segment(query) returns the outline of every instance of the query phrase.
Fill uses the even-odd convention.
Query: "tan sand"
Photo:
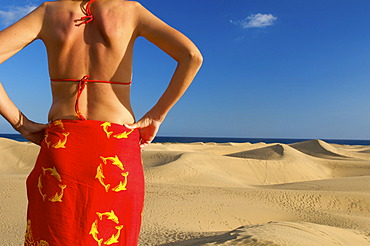
[[[344,245],[353,246],[370,245],[370,146],[354,146],[331,144],[318,140],[314,140],[288,145],[276,143],[272,144],[228,143],[224,144],[208,143],[176,144],[169,143],[153,144],[143,151],[143,157],[146,180],[146,201],[140,245],[287,245],[296,246],[329,245]],[[39,148],[32,144],[0,139],[0,245],[12,246],[21,245],[25,228],[26,203],[25,180],[34,163]]]

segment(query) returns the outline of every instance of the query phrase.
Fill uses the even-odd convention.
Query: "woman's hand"
[[[161,124],[161,121],[156,120],[146,115],[144,117],[137,122],[132,124],[128,124],[124,126],[130,129],[134,129],[136,128],[139,130],[141,138],[140,141],[140,148],[143,148],[147,146],[152,142],[156,135],[158,131]]]
[[[20,132],[24,138],[38,145],[41,145],[41,143],[44,137],[44,132],[45,130],[48,126],[48,124],[44,124],[36,123],[27,119],[22,126],[21,126],[15,129]]]

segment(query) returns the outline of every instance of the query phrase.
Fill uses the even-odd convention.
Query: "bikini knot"
[[[75,26],[79,26],[83,24],[87,24],[92,21],[93,21],[94,18],[91,11],[91,4],[95,1],[97,0],[89,0],[89,1],[86,7],[86,10],[85,15],[87,16],[84,16],[79,19],[74,20],[75,23],[80,21],[82,23],[75,24]]]
[[[86,75],[79,81],[78,88],[78,95],[80,95],[84,89],[87,82],[90,77],[91,76]]]
[[[84,75],[80,81],[82,81],[86,82],[90,77],[89,75],[85,75],[85,77]]]
[[[84,16],[79,19],[74,20],[75,23],[81,21],[81,23],[75,24],[75,26],[79,26],[83,24],[87,24],[93,20],[94,19],[92,15],[87,15],[89,16]]]
[[[90,76],[86,75],[79,81],[78,87],[77,96],[75,107],[75,111],[79,119],[84,120],[86,120],[84,116],[82,114],[79,109],[79,100],[82,93]]]

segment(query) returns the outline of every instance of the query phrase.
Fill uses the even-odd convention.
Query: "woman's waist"
[[[105,132],[113,131],[113,132],[117,133],[116,131],[120,132],[125,131],[132,131],[137,129],[131,129],[126,127],[125,124],[122,124],[108,121],[96,120],[89,119],[85,120],[75,119],[58,119],[50,122],[49,123],[48,127],[48,131],[64,132],[70,130],[77,129],[81,127],[82,127],[86,130],[89,128],[100,128]]]
[[[132,148],[139,149],[139,144],[140,134],[138,129],[130,129],[123,125],[107,121],[91,120],[59,119],[49,123],[49,125],[45,131],[45,136],[42,145],[44,148],[51,149],[69,149],[72,147],[81,146],[85,152],[89,146],[95,146],[91,151],[97,148],[101,150],[105,148],[109,149],[115,147],[120,146],[120,148]]]
[[[86,105],[80,106],[79,110],[84,116],[85,120],[93,120],[98,121],[115,123],[121,125],[126,124],[130,124],[135,122],[135,117],[133,112],[130,106],[126,107],[122,105],[111,105],[103,104],[101,105],[92,105],[88,106]],[[51,107],[49,112],[48,117],[49,122],[62,119],[71,120],[78,120],[80,119],[76,113],[75,109],[75,105],[72,101],[71,103],[66,102],[64,103],[53,103]]]
[[[68,139],[75,142],[80,142],[83,138],[87,141],[94,141],[94,139],[98,141],[105,139],[119,140],[123,140],[129,138],[135,141],[139,138],[140,134],[137,128],[132,129],[128,128],[124,125],[112,122],[96,120],[62,119],[51,121],[45,131],[46,142],[51,141],[56,143]]]

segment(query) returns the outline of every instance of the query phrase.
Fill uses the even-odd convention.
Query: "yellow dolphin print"
[[[60,186],[61,190],[60,194],[56,193],[53,197],[49,199],[52,202],[62,202],[62,198],[64,194],[64,190],[66,187],[66,185],[60,185],[59,183],[59,188]]]
[[[49,243],[44,240],[40,240],[37,244],[37,246],[49,246]]]
[[[47,170],[48,171],[49,171],[51,175],[55,177],[59,182],[62,182],[60,174],[58,173],[55,167],[51,168],[46,168],[42,167],[43,173],[45,176]]]
[[[126,190],[127,182],[127,177],[129,173],[130,172],[125,172],[127,173],[122,173],[120,174],[124,177],[124,181],[122,181],[124,182],[120,181],[119,185],[111,189],[116,192],[117,192],[121,191]]]
[[[103,173],[103,168],[102,164],[100,164],[97,169],[97,173],[95,177],[96,178],[97,178],[102,185],[103,185],[106,191],[107,192],[108,192],[110,185],[111,184],[105,184],[104,181],[105,177]]]
[[[40,175],[38,179],[38,185],[37,185],[39,192],[40,193],[42,197],[44,202],[45,202],[46,197],[47,195],[42,193],[42,188],[43,188],[41,179],[42,177],[42,175]]]
[[[24,245],[27,246],[49,246],[49,243],[47,241],[43,240],[41,240],[37,242],[35,240],[33,237],[31,226],[31,220],[28,220],[27,223],[27,227],[26,232]]]
[[[108,220],[110,220],[117,224],[119,224],[119,220],[113,210],[109,212],[100,213],[98,212],[96,213],[99,219],[95,220],[92,225],[89,233],[98,244],[98,246],[102,246],[103,238],[99,239],[98,236],[99,232],[98,227],[98,220],[102,221],[103,220],[103,216],[106,216]],[[105,245],[111,245],[115,243],[119,243],[118,239],[119,239],[123,225],[119,225],[114,227],[117,231],[117,233],[112,235],[109,239],[104,242]]]
[[[116,223],[117,224],[119,224],[119,220],[117,216],[115,214],[113,210],[111,210],[111,212],[100,213],[98,212],[96,213],[101,221],[103,218],[103,216],[106,216],[108,220],[110,220]]]
[[[100,155],[101,160],[105,163],[103,164],[107,164],[107,160],[111,161],[113,163],[110,163],[118,167],[122,170],[124,170],[123,164],[119,159],[117,155],[114,156],[116,157],[109,157],[105,158],[101,156]]]
[[[110,160],[110,164],[114,165],[121,169],[123,172],[124,168],[123,163],[122,163],[117,155],[113,156],[115,157],[104,157],[100,156],[101,159],[106,166]],[[103,171],[103,166],[104,165],[100,164],[97,169],[97,173],[95,179],[96,177],[99,181],[104,187],[106,191],[107,193],[110,187],[110,184],[106,184],[104,181],[105,177]],[[127,186],[129,172],[125,172],[120,174],[123,176],[124,180],[119,182],[119,183],[116,187],[112,188],[112,191],[117,192],[126,190],[126,186]]]
[[[56,120],[55,122],[54,120],[54,125],[57,126],[58,126],[62,129],[64,130],[64,126],[62,120]]]
[[[107,122],[104,123],[99,126],[102,126],[104,131],[106,133],[108,140],[110,137],[113,133],[112,131],[108,131],[108,128],[111,127],[111,123]]]
[[[44,202],[46,201],[47,195],[42,192],[43,187],[42,182],[42,177],[46,175],[48,172],[53,177],[60,183],[62,182],[61,176],[60,175],[57,171],[55,167],[51,168],[46,168],[42,167],[42,172],[44,173],[40,175],[38,179],[38,183],[37,186],[40,193],[42,197]],[[58,194],[58,192],[55,193],[55,195],[48,199],[49,201],[54,202],[62,202],[62,198],[64,194],[64,189],[68,186],[61,184],[58,185],[61,190]]]
[[[104,243],[104,244],[109,245],[120,242],[118,240],[120,236],[121,231],[124,226],[122,224],[121,226],[117,226],[114,228],[118,230],[117,234],[113,235],[112,236],[112,237],[105,242]]]
[[[65,145],[67,141],[67,137],[68,137],[70,133],[69,132],[63,132],[62,135],[64,136],[64,140],[60,139],[59,138],[58,142],[53,144],[52,147],[56,149],[62,148],[66,148]],[[47,145],[48,149],[50,148],[51,142],[50,140],[49,142],[49,134],[48,130],[46,130],[44,140]],[[53,122],[53,125],[56,126],[60,127],[63,131],[65,130],[63,123],[61,120],[57,120]]]
[[[122,133],[114,135],[113,137],[119,139],[123,139],[123,138],[127,139],[130,134],[135,130],[133,128],[131,131],[127,132],[126,131]]]
[[[52,147],[56,149],[62,148],[66,148],[65,146],[67,142],[67,139],[70,133],[68,132],[64,133],[61,134],[64,136],[64,140],[59,140],[56,144],[55,143]]]
[[[97,242],[98,242],[98,246],[101,246],[103,239],[99,239],[98,236],[99,233],[98,228],[98,220],[94,220],[96,221],[93,223],[90,231],[89,234],[92,235],[93,239]]]
[[[49,141],[48,140],[49,135],[48,132],[46,132],[45,137],[44,139],[46,144],[47,144],[48,150],[50,147],[51,142]]]

